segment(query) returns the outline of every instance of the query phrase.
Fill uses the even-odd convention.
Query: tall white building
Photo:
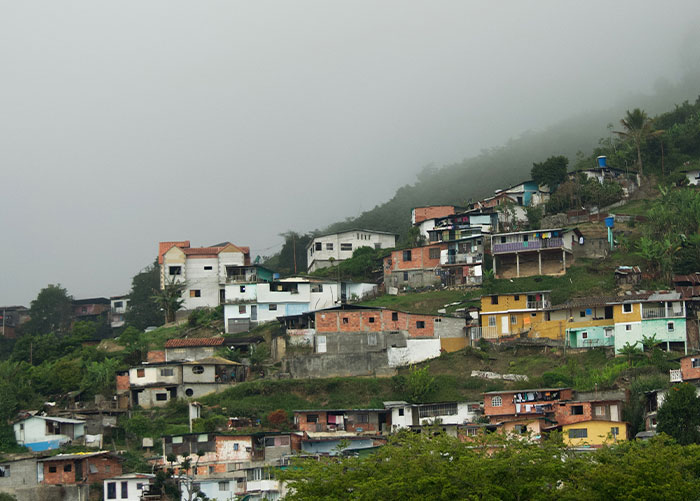
[[[314,238],[307,247],[307,268],[309,273],[319,269],[328,267],[335,263],[351,258],[355,249],[363,247],[369,247],[377,249],[395,247],[397,235],[392,233],[371,230],[354,229],[336,233],[321,235]]]

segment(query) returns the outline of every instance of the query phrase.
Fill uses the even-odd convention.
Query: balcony
[[[542,309],[550,306],[550,303],[547,301],[527,301],[526,305],[527,309]]]
[[[682,375],[681,370],[679,369],[669,370],[670,376],[670,382],[673,383],[683,382]]]
[[[675,310],[671,307],[668,308],[663,306],[652,306],[642,305],[642,319],[673,318],[684,317],[684,312],[682,306],[679,310]]]
[[[481,263],[483,260],[483,254],[457,254],[455,255],[449,255],[445,258],[441,260],[441,264],[445,264],[449,265],[456,264],[470,264]]]
[[[498,339],[499,335],[498,330],[496,326],[489,326],[485,327],[473,327],[469,329],[469,336],[471,340],[477,340],[482,338],[487,339]]]
[[[526,242],[512,242],[493,244],[492,247],[492,253],[494,254],[536,250],[547,249],[555,249],[563,247],[563,238],[550,238],[552,239],[534,240]]]

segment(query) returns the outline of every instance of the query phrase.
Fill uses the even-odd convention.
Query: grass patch
[[[628,203],[616,208],[611,209],[610,213],[616,214],[633,215],[637,215],[646,216],[649,210],[651,209],[655,202],[655,199],[642,198],[644,199],[633,200]]]
[[[446,308],[447,304],[458,302],[462,303],[480,297],[482,289],[458,290],[445,289],[432,291],[414,293],[402,295],[384,295],[358,304],[365,306],[383,307],[398,310],[426,314],[437,314],[439,309]],[[448,307],[448,312],[464,306],[463,304]]]

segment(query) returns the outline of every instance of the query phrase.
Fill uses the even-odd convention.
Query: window
[[[519,295],[514,295],[514,301],[519,301]]]
[[[691,361],[692,368],[700,368],[700,358],[692,358]]]
[[[181,266],[170,266],[169,269],[169,275],[172,276],[181,275]]]
[[[276,311],[277,309],[277,304],[269,304],[269,311]]]
[[[49,473],[56,473],[57,471],[57,467],[55,466],[49,466],[48,471],[49,469]]]
[[[192,289],[194,290],[190,290],[190,297],[193,298],[197,297],[201,297],[201,290],[196,290]]]
[[[625,330],[627,331],[631,331],[632,329],[632,325],[630,324],[626,324],[625,326]]]
[[[398,321],[398,313],[396,312],[392,312],[392,321]]]
[[[585,310],[581,310],[579,314],[581,318],[585,318],[586,315]]]
[[[446,416],[457,415],[457,403],[447,403],[445,404],[426,404],[418,406],[418,412],[419,418],[425,418],[442,416]]]
[[[63,470],[65,472],[71,472],[72,470],[72,464],[69,463],[64,465]]]
[[[571,406],[571,415],[583,415],[583,406],[581,405],[575,405]]]
[[[109,482],[107,485],[107,499],[116,499],[116,483],[114,482]]]
[[[512,325],[515,325],[517,322],[517,316],[515,315],[510,315],[510,321]]]
[[[318,421],[318,417],[320,417],[316,414],[308,414],[306,417],[306,422],[309,423],[317,423]]]
[[[185,395],[189,397],[192,397],[194,393],[192,389],[191,388],[187,388],[185,391]]]
[[[179,444],[183,443],[183,437],[181,436],[173,436],[172,439],[172,443],[175,444]]]
[[[604,336],[607,338],[611,337],[613,335],[614,329],[610,327],[606,327],[605,329],[604,327]]]
[[[631,304],[623,304],[623,313],[631,313],[633,308],[633,305]]]
[[[368,346],[376,346],[377,344],[377,334],[375,333],[368,333],[368,335],[367,342]]]
[[[402,408],[398,409],[398,416],[404,416],[404,410],[405,409]]]
[[[587,339],[588,337],[588,333],[586,332],[582,332],[581,335],[582,339]]]
[[[412,251],[410,250],[404,250],[402,253],[402,260],[405,261],[403,262],[412,261]]]
[[[434,322],[439,323],[443,320],[440,318],[436,318],[435,317]]]
[[[604,416],[605,414],[605,407],[603,406],[595,406],[595,415],[598,416]]]
[[[409,274],[408,272],[404,272],[403,275],[403,279],[404,281],[408,281],[409,279]]]
[[[436,247],[429,249],[429,258],[432,259],[439,259],[440,257],[440,248]]]
[[[344,324],[348,324],[349,323],[349,319],[347,317],[343,317],[342,319],[342,323]]]
[[[570,439],[583,438],[587,438],[587,431],[586,427],[581,429],[569,429],[568,434],[568,435]]]
[[[117,308],[121,308],[123,307],[123,303],[122,301],[118,301],[114,303],[114,307]]]
[[[218,490],[221,491],[229,491],[229,482],[227,481],[220,481],[222,482],[218,482]]]
[[[208,472],[210,475],[215,473],[215,467],[213,466],[209,466],[208,468]]]
[[[674,332],[674,322],[668,322],[667,324],[667,328],[668,332]]]
[[[619,427],[611,427],[611,434],[613,437],[617,437],[619,434]]]
[[[265,440],[265,447],[274,447],[275,445],[275,441],[274,437],[267,437],[263,440]]]
[[[245,293],[246,291],[246,287],[245,285],[241,285],[240,288],[240,293]]]
[[[497,305],[498,303],[498,296],[491,296],[491,304],[493,305]]]
[[[195,374],[202,374],[204,371],[204,367],[200,365],[196,365],[192,367],[192,373]]]
[[[332,251],[333,249],[333,243],[327,243],[326,246],[326,250],[328,251]]]
[[[245,314],[246,312],[246,305],[239,305],[239,314]]]
[[[514,432],[520,434],[527,434],[528,432],[528,430],[527,425],[523,424],[517,424],[515,425],[514,426]]]
[[[312,284],[311,287],[311,292],[314,293],[319,293],[323,292],[323,285],[321,284]]]
[[[197,438],[197,442],[207,442],[208,440],[208,435],[206,434],[199,434]]]
[[[489,316],[488,319],[488,326],[491,327],[495,327],[496,325],[496,316]]]
[[[375,317],[369,317],[368,321],[370,322],[368,323],[375,323]]]
[[[212,266],[204,266],[204,270],[207,271],[211,271],[213,269]]]
[[[321,251],[322,249],[322,243],[320,242],[316,242],[315,245],[315,250],[317,251]]]
[[[340,246],[340,250],[343,251],[352,251],[352,243],[341,243]]]
[[[423,321],[416,321],[416,328],[419,329],[424,329],[425,327],[425,322]]]
[[[168,394],[166,393],[157,393],[156,396],[156,400],[159,401],[167,401],[168,397]]]
[[[170,368],[165,368],[160,370],[160,375],[166,377],[175,375],[174,374],[174,369]]]
[[[137,369],[137,377],[140,378],[145,377],[145,369]]]
[[[127,499],[128,497],[128,482],[126,481],[122,481],[121,484],[121,496],[123,499]]]
[[[500,396],[495,396],[491,397],[491,405],[494,407],[498,407],[502,406],[502,397]]]
[[[233,445],[234,451],[238,451],[239,449],[239,445],[238,443],[234,443],[234,447]]]

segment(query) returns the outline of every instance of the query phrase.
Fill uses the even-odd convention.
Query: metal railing
[[[486,327],[473,327],[469,329],[469,337],[473,340],[477,340],[482,338],[487,339],[496,339],[500,337],[496,326],[488,326]]]
[[[563,238],[550,238],[552,239],[534,240],[526,242],[512,242],[493,244],[492,249],[492,253],[501,253],[522,251],[543,249],[552,248],[559,248],[563,247]]]
[[[660,306],[650,306],[642,305],[642,318],[646,319],[663,318],[670,318],[683,317],[684,315],[683,308],[679,311],[674,311],[673,307],[667,308]]]

